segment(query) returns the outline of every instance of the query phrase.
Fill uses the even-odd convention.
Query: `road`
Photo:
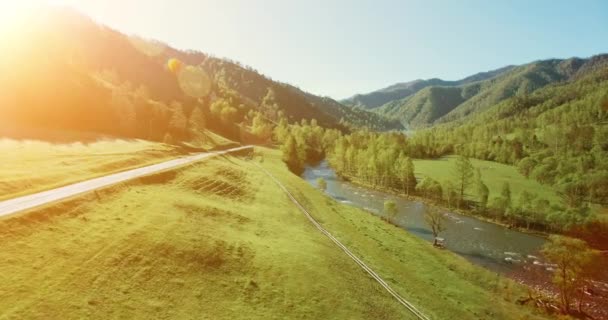
[[[0,202],[0,217],[10,215],[22,211],[30,209],[54,202],[62,200],[81,194],[113,185],[144,176],[187,165],[195,162],[225,154],[242,150],[253,148],[253,146],[244,146],[220,151],[195,154],[152,165],[113,174],[72,184],[62,187],[7,200]]]

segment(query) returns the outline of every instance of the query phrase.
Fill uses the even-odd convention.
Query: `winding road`
[[[81,194],[114,185],[119,183],[183,166],[202,160],[230,153],[253,148],[253,146],[243,146],[220,151],[199,153],[179,158],[148,166],[138,168],[88,180],[49,190],[3,201],[0,202],[0,217],[6,216],[54,202],[66,199]]]

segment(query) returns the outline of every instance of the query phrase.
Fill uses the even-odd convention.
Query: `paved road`
[[[133,179],[190,164],[205,159],[229,153],[252,148],[252,146],[244,146],[221,151],[195,154],[148,166],[130,170],[76,183],[62,187],[0,202],[0,217],[5,216],[71,197],[84,193],[106,187]]]

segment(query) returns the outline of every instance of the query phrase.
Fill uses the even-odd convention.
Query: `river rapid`
[[[499,225],[451,212],[445,211],[446,223],[446,230],[439,235],[445,239],[445,248],[462,256],[473,263],[503,274],[513,273],[523,269],[533,269],[537,272],[541,270],[547,272],[551,270],[551,266],[545,263],[539,256],[539,250],[546,240],[541,237],[509,229]],[[315,187],[317,178],[322,177],[327,183],[326,193],[337,201],[364,209],[373,214],[383,216],[384,201],[391,199],[397,203],[398,211],[395,223],[409,232],[429,242],[433,242],[433,236],[429,227],[425,222],[423,216],[427,206],[421,201],[414,201],[385,192],[373,190],[350,183],[337,177],[334,170],[324,161],[316,165],[306,167],[302,177]]]

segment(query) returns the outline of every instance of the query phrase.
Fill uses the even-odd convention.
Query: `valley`
[[[187,168],[155,175],[99,192],[99,198],[91,195],[37,209],[29,213],[1,221],[3,254],[2,274],[11,276],[12,281],[4,279],[0,292],[3,316],[25,318],[43,315],[53,317],[79,316],[88,318],[125,317],[178,317],[196,313],[208,318],[236,317],[244,312],[253,317],[279,317],[310,318],[324,317],[410,319],[410,314],[307,222],[304,217],[275,184],[249,161],[240,158],[228,157],[223,159],[213,159]],[[334,202],[285,169],[276,151],[262,149],[255,152],[265,158],[261,165],[281,180],[318,220],[378,272],[399,292],[432,318],[442,318],[448,315],[493,319],[507,318],[515,312],[533,318],[533,310],[521,309],[510,301],[522,288],[507,279],[502,279],[449,253],[430,249],[430,245],[360,210]],[[438,286],[432,283],[451,283]]]
[[[0,22],[0,204],[0,319],[531,319],[608,320],[608,54],[603,46],[578,57],[555,51],[509,51],[516,44],[486,46],[502,55],[460,52],[492,41],[493,36],[424,27],[401,29],[414,20],[403,3],[364,9],[355,1],[346,6],[276,3],[262,8],[253,3],[203,5],[204,1],[157,7],[152,2],[135,6],[104,3],[104,11],[82,3],[34,6]],[[17,11],[17,2],[0,3],[0,13]],[[351,95],[366,85],[379,88],[388,79],[384,89]],[[447,21],[451,14],[445,13],[427,21]],[[348,90],[352,97],[340,100],[333,98]]]

